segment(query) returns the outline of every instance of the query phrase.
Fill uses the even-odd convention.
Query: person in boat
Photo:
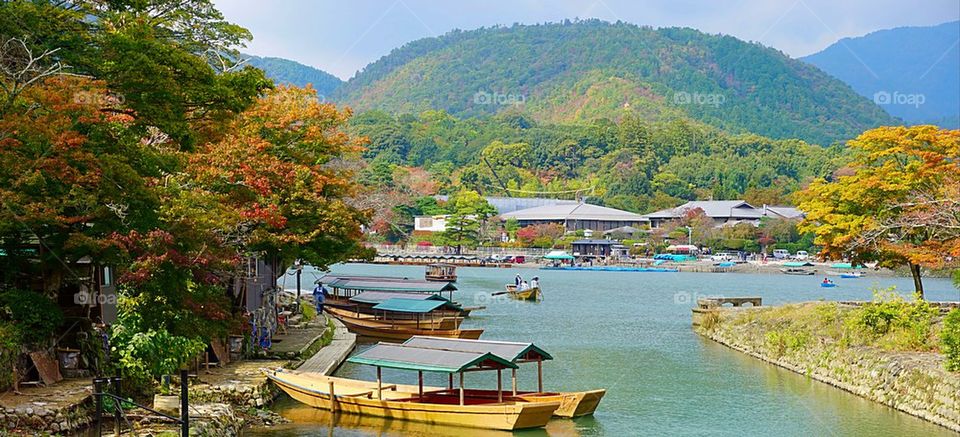
[[[530,285],[530,287],[533,288],[539,288],[539,277],[535,277],[531,280]]]
[[[520,274],[517,274],[515,278],[515,285],[518,289],[520,287],[523,282],[523,280]]]
[[[528,281],[523,280],[517,288],[517,291],[523,291],[528,289],[529,287]]]
[[[823,281],[823,284],[827,284],[831,283],[831,282],[826,276]]]

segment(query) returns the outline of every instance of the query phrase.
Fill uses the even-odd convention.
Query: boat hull
[[[348,318],[365,321],[372,323],[378,323],[387,328],[391,326],[419,329],[440,329],[445,330],[458,329],[463,320],[463,317],[435,317],[431,319],[423,319],[419,321],[408,319],[383,319],[371,314],[361,313],[342,308],[334,307],[326,307],[325,310],[339,319],[344,318]]]
[[[534,301],[539,299],[541,295],[541,291],[539,287],[534,287],[521,291],[517,291],[515,285],[506,285],[506,288],[510,297],[519,300],[529,300]]]
[[[386,340],[398,341],[404,341],[415,335],[441,337],[447,338],[478,339],[483,332],[483,329],[451,329],[447,330],[439,329],[421,329],[393,326],[395,327],[385,326],[379,323],[339,316],[334,313],[329,313],[334,317],[340,320],[350,331],[362,336]]]
[[[459,405],[458,394],[442,393],[424,393],[425,402],[419,402],[417,392],[390,390],[382,391],[382,399],[378,399],[375,383],[326,376],[319,374],[284,372],[276,373],[268,372],[267,377],[294,399],[308,406],[347,413],[413,421],[433,424],[504,430],[513,430],[545,426],[560,403],[555,401],[541,402],[492,401],[488,399],[467,397],[466,405]],[[334,388],[334,402],[329,393],[329,385],[332,381]]]

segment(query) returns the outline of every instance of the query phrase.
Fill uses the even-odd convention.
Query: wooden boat
[[[808,270],[800,268],[788,268],[786,269],[780,269],[781,272],[788,275],[812,275],[816,274],[816,270]]]
[[[491,353],[509,360],[514,364],[527,363],[537,363],[537,374],[538,392],[517,392],[517,379],[516,370],[512,370],[512,389],[509,399],[533,402],[552,401],[560,402],[560,407],[554,412],[554,416],[570,418],[593,414],[605,394],[603,389],[576,392],[544,392],[543,387],[542,364],[544,360],[553,360],[552,356],[532,343],[525,343],[490,340],[469,340],[416,336],[402,344],[408,346],[449,350],[459,350],[477,353]],[[478,397],[496,398],[502,395],[497,391],[468,389],[469,396]]]
[[[518,292],[516,286],[513,284],[508,284],[505,286],[508,293],[512,298],[520,300],[529,300],[534,301],[539,299],[542,297],[540,287],[532,287]]]
[[[386,318],[372,314],[361,313],[344,308],[332,307],[327,306],[324,310],[328,313],[339,319],[348,318],[379,323],[387,327],[393,326],[423,329],[434,329],[449,330],[458,328],[464,319],[463,317],[449,317],[409,318],[402,319],[398,318]]]
[[[427,265],[425,275],[426,281],[445,282],[456,282],[457,278],[455,265],[442,263],[436,263]]]
[[[371,382],[326,376],[321,374],[281,370],[267,371],[266,376],[297,401],[313,407],[348,413],[445,425],[504,430],[513,430],[545,426],[561,403],[556,401],[538,402],[503,398],[502,388],[496,397],[470,396],[464,385],[463,372],[485,370],[497,370],[498,388],[501,387],[501,371],[508,368],[515,369],[516,365],[494,354],[409,347],[380,343],[348,359],[352,363],[377,366],[377,382]],[[381,376],[381,367],[418,371],[419,386],[384,385]],[[450,374],[450,385],[446,388],[425,390],[422,383],[424,371]],[[460,374],[460,385],[458,389],[453,388],[453,374]]]
[[[380,322],[364,320],[338,316],[333,313],[329,313],[333,316],[338,318],[348,329],[356,334],[368,337],[389,340],[402,341],[416,335],[444,337],[449,338],[455,338],[478,339],[483,332],[483,329],[418,329],[414,327],[388,326]]]

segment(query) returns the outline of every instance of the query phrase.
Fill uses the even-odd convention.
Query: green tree
[[[463,247],[475,247],[480,243],[481,229],[488,219],[497,212],[486,200],[475,191],[463,190],[454,195],[447,204],[450,212],[446,222],[446,228],[442,236],[443,240],[447,246],[455,247],[458,254],[462,252]]]

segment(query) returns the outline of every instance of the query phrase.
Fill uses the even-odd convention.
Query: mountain
[[[261,57],[250,55],[243,55],[249,65],[263,70],[269,78],[278,83],[289,84],[302,87],[310,83],[320,96],[329,97],[344,81],[322,70],[287,59],[272,57]]]
[[[911,123],[933,123],[955,128],[960,127],[960,81],[960,20],[929,27],[904,27],[874,32],[858,38],[844,38],[822,51],[802,59],[847,83],[860,94],[875,101],[891,114]]]
[[[454,31],[440,37],[422,39],[404,45],[363,69],[336,91],[333,98],[360,111],[378,109],[396,113],[415,113],[430,109],[443,109],[460,118],[505,112],[519,112],[538,121],[554,123],[578,123],[600,118],[618,120],[631,113],[653,121],[689,118],[735,133],[753,132],[774,138],[797,138],[820,144],[849,139],[871,127],[896,121],[871,101],[856,94],[850,87],[806,63],[792,59],[776,50],[727,36],[710,35],[686,28],[655,29],[628,24],[588,20],[562,23],[486,28],[470,31]]]

